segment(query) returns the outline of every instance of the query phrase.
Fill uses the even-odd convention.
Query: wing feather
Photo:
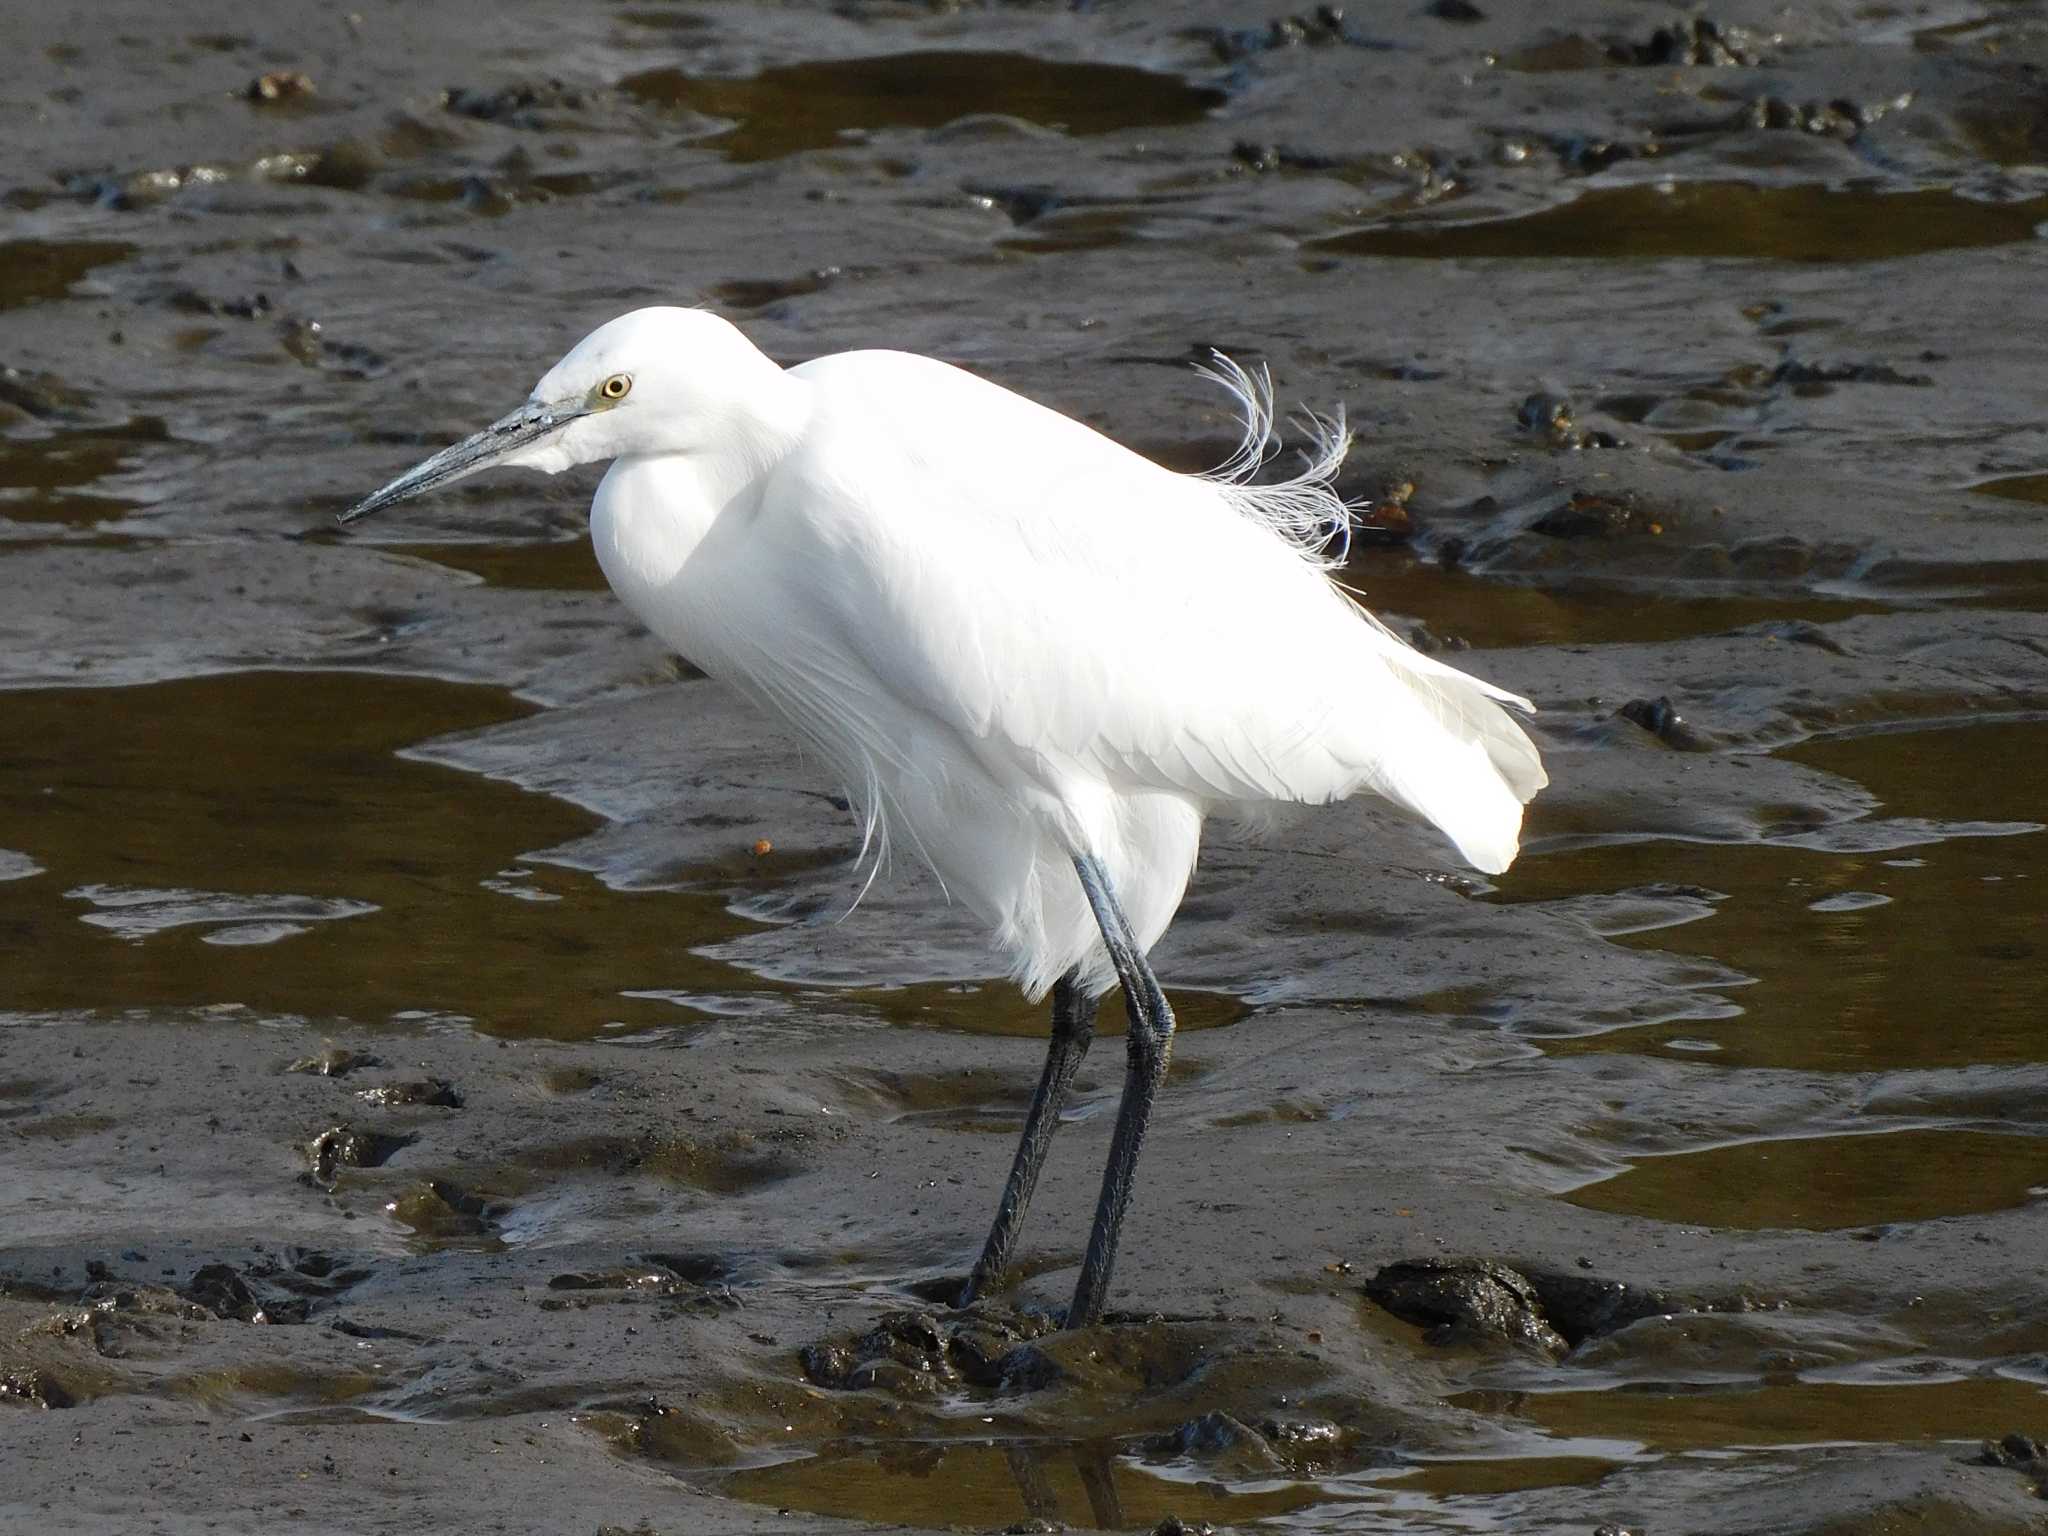
[[[831,631],[893,699],[966,738],[997,782],[1067,797],[1089,782],[1127,791],[1175,791],[1207,805],[1332,800],[1370,789],[1432,820],[1477,867],[1503,869],[1516,852],[1522,805],[1546,780],[1534,746],[1505,708],[1528,702],[1410,649],[1337,588],[1321,566],[1343,508],[1326,487],[1342,451],[1342,425],[1305,477],[1279,490],[1163,470],[1084,425],[942,363],[897,353],[848,353],[797,369],[814,385],[813,431],[771,488],[765,513],[810,545],[816,577],[806,598],[831,614]],[[1270,428],[1270,386],[1239,371],[1224,376],[1247,407],[1247,439]]]

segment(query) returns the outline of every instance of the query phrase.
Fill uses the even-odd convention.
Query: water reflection
[[[1021,54],[942,50],[771,66],[745,79],[696,75],[672,67],[645,71],[620,82],[627,94],[651,105],[733,120],[734,126],[716,136],[717,146],[734,161],[761,161],[831,146],[849,133],[895,128],[935,129],[971,115],[998,114],[1080,135],[1195,121],[1226,100],[1221,91],[1188,83],[1176,76],[1099,62],[1058,62]]]
[[[729,1496],[784,1509],[929,1527],[997,1529],[1021,1521],[1055,1522],[1087,1529],[1149,1529],[1168,1518],[1238,1522],[1274,1517],[1328,1501],[1327,1493],[1312,1483],[1285,1481],[1229,1489],[1219,1482],[1171,1476],[1120,1455],[1115,1441],[829,1444],[819,1454],[731,1474],[718,1485]]]
[[[1862,1071],[2048,1060],[2034,995],[2044,946],[2041,915],[2048,886],[2048,837],[2032,831],[2043,805],[2031,775],[2013,769],[2048,754],[2048,722],[2022,721],[1957,728],[1883,732],[1808,742],[1781,755],[1862,784],[1883,806],[1868,822],[1751,844],[1640,842],[1587,847],[1528,860],[1501,879],[1502,900],[1562,900],[1594,891],[1625,891],[1678,880],[1720,894],[1710,916],[1679,926],[1616,937],[1616,942],[1709,957],[1758,979],[1733,996],[1739,1016],[1545,1044],[1554,1053],[1694,1047],[1698,1058],[1726,1065]]]
[[[713,895],[614,891],[589,876],[521,859],[593,829],[599,819],[559,800],[395,755],[400,748],[438,734],[517,718],[528,710],[492,689],[355,673],[252,673],[122,689],[45,690],[0,696],[0,820],[13,847],[45,872],[0,884],[0,926],[10,937],[8,1004],[17,1009],[244,1006],[276,1013],[377,1023],[464,1020],[486,1033],[576,1039],[676,1022],[673,1005],[630,995],[635,988],[760,989],[761,983],[689,951],[751,930]]]

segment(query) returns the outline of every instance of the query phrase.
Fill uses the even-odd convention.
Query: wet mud
[[[2039,1005],[2048,931],[2048,352],[2048,16],[2038,4],[1360,7],[650,4],[326,8],[117,3],[18,9],[0,102],[12,148],[0,191],[0,1527],[51,1532],[1016,1530],[2038,1532],[2048,1520],[2048,1058]],[[960,361],[1186,469],[1224,457],[1235,423],[1187,365],[1222,346],[1360,432],[1344,485],[1363,510],[1345,580],[1414,643],[1534,697],[1552,778],[1514,870],[1483,880],[1391,813],[1347,805],[1246,841],[1220,830],[1157,963],[1184,1021],[1103,1325],[1060,1332],[1122,1073],[1113,1038],[1086,1062],[1011,1275],[973,1310],[955,1312],[1038,1070],[1043,1020],[997,981],[978,935],[907,867],[857,905],[844,803],[783,734],[638,631],[608,594],[581,532],[593,476],[473,481],[340,537],[330,515],[410,461],[498,415],[595,322],[649,301],[712,304],[781,358],[891,345]]]

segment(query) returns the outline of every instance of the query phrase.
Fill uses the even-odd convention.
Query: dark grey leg
[[[1060,1511],[1058,1497],[1044,1466],[1045,1451],[1042,1446],[1012,1443],[1004,1449],[1005,1459],[1021,1496],[1027,1514],[1051,1525],[1057,1522]]]
[[[1101,866],[1090,857],[1077,858],[1075,865],[1124,990],[1129,1021],[1127,1075],[1093,1228],[1067,1319],[1067,1327],[1086,1326],[1100,1320],[1113,1268],[1120,1228],[1130,1197],[1136,1164],[1153,1101],[1166,1074],[1174,1028],[1174,1019],[1154,973],[1146,962]]]
[[[999,1280],[1008,1263],[1069,1089],[1091,1043],[1098,999],[1082,996],[1070,975],[1056,983],[1052,996],[1052,1036],[1042,1074],[1029,1106],[1023,1131],[992,1229],[958,1301],[960,1308],[970,1305],[978,1294]]]
[[[1124,1530],[1130,1526],[1115,1483],[1111,1443],[1098,1440],[1073,1446],[1073,1460],[1090,1507],[1091,1523],[1100,1530]]]

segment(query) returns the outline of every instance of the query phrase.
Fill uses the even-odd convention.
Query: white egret
[[[1051,1046],[993,1227],[960,1304],[1001,1277],[1103,994],[1120,980],[1130,1021],[1126,1080],[1090,1240],[1067,1319],[1074,1327],[1100,1319],[1146,1119],[1165,1071],[1175,1021],[1146,957],[1183,898],[1206,817],[1374,793],[1428,819],[1481,871],[1502,871],[1516,854],[1524,803],[1547,781],[1535,747],[1505,708],[1529,702],[1410,649],[1351,600],[1328,574],[1348,514],[1329,486],[1350,441],[1340,422],[1314,421],[1318,452],[1294,480],[1253,485],[1271,430],[1271,384],[1218,357],[1213,375],[1238,398],[1246,436],[1233,462],[1206,477],[1172,473],[1078,422],[943,362],[888,350],[833,354],[784,370],[724,320],[697,310],[649,307],[600,326],[543,377],[524,406],[403,475],[341,515],[344,522],[496,464],[553,472],[609,459],[590,517],[596,553],[612,588],[642,622],[691,662],[787,721],[843,781],[863,822],[865,857],[906,844],[983,924],[1027,995],[1053,994]]]

